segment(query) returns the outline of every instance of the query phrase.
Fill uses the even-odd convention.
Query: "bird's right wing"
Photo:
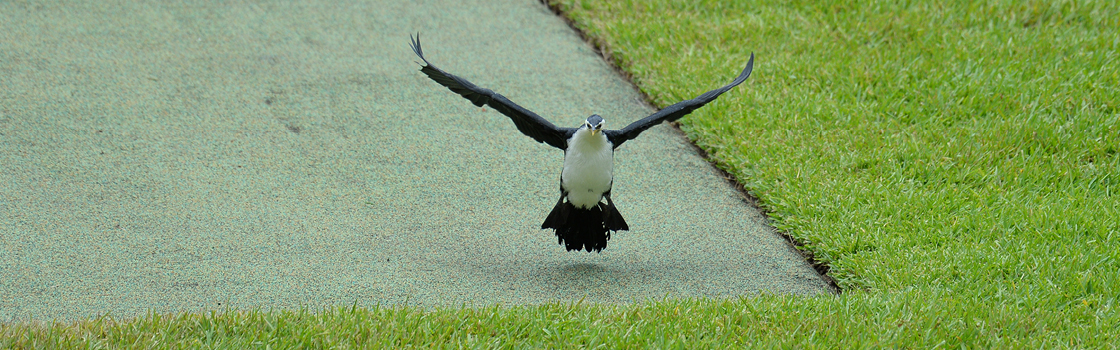
[[[480,107],[486,105],[491,107],[510,118],[515,124],[519,131],[535,140],[563,150],[567,148],[567,141],[576,129],[558,127],[536,114],[514,103],[505,97],[488,89],[479,87],[464,79],[443,71],[428,62],[423,55],[418,34],[412,41],[412,47],[414,51],[425,63],[421,71],[433,80],[469,100],[475,105]]]
[[[753,52],[747,64],[739,76],[730,83],[717,89],[709,91],[693,99],[682,101],[667,107],[647,117],[634,122],[619,130],[608,130],[604,131],[615,148],[619,147],[623,142],[635,138],[643,131],[663,122],[670,122],[675,121],[710,102],[729,90],[742,83],[748,78],[753,70],[754,60]]]

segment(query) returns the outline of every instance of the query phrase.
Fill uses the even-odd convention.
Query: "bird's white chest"
[[[567,197],[570,203],[579,208],[589,208],[598,204],[604,193],[610,190],[613,178],[613,147],[602,133],[594,135],[585,130],[579,130],[571,139],[565,154],[564,165],[561,177],[561,185],[568,193]]]

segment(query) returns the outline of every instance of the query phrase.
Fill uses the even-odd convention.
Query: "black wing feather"
[[[745,81],[753,71],[754,54],[752,53],[746,67],[736,79],[727,85],[717,89],[709,91],[693,99],[680,102],[667,107],[645,118],[634,122],[619,130],[609,130],[603,131],[616,149],[625,141],[636,138],[643,131],[663,122],[675,121],[710,102],[714,100],[723,93],[731,89]]]
[[[491,90],[477,86],[464,79],[443,71],[428,62],[423,55],[418,35],[412,39],[412,50],[425,62],[421,71],[433,80],[469,100],[475,105],[480,107],[486,105],[491,107],[510,118],[515,124],[519,131],[535,140],[563,150],[567,148],[567,141],[576,129],[558,127],[536,114],[514,103],[505,97]]]

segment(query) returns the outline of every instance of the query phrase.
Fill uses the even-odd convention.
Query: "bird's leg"
[[[609,240],[611,235],[612,228],[610,224],[613,211],[614,211],[614,206],[608,191],[603,195],[607,202],[607,205],[604,207],[601,206],[602,216],[602,221],[604,225],[607,229],[606,234],[607,239]]]
[[[622,216],[618,211],[610,197],[610,191],[603,193],[607,203],[604,209],[601,205],[603,213],[603,223],[610,231],[624,230],[628,230],[628,226]]]
[[[615,208],[610,196],[610,191],[606,191],[603,196],[607,203],[606,207],[602,208],[603,222],[609,224],[611,215]]]

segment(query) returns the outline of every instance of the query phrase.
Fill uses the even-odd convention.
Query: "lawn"
[[[305,311],[224,311],[205,314],[154,315],[134,320],[95,319],[71,324],[0,324],[0,348],[43,347],[376,347],[446,343],[464,346],[703,347],[750,345],[770,347],[1115,348],[1120,330],[1120,138],[1120,8],[1110,1],[866,2],[810,2],[698,0],[592,1],[560,0],[555,4],[660,107],[695,95],[733,79],[752,51],[757,55],[755,70],[748,82],[681,121],[680,126],[711,158],[758,198],[775,226],[823,265],[844,291],[840,296],[802,297],[767,295],[736,300],[663,300],[631,305],[562,304],[474,309],[351,308]]]

